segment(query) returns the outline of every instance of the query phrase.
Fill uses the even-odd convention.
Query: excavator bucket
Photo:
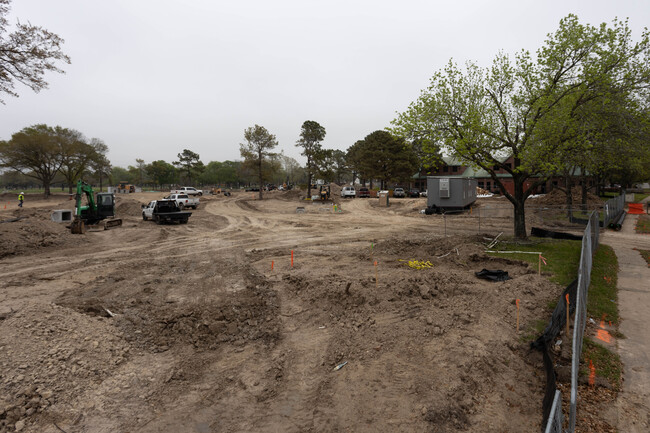
[[[74,234],[85,234],[86,230],[85,226],[84,221],[79,218],[75,218],[72,223],[71,226],[71,233]]]

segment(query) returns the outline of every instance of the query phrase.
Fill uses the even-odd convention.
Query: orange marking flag
[[[604,329],[605,325],[603,320],[601,320],[600,327],[597,332],[595,337],[606,343],[611,343],[611,336],[608,331]]]

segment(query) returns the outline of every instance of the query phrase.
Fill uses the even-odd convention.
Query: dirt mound
[[[119,196],[116,196],[116,200],[115,213],[118,218],[129,216],[134,216],[138,217],[142,215],[142,210],[141,205],[147,203],[142,203],[133,199]]]
[[[296,188],[289,190],[283,191],[279,191],[279,192],[275,198],[277,198],[281,200],[294,201],[300,200],[300,198],[306,194],[306,192],[296,187]]]
[[[537,204],[549,206],[566,206],[566,193],[559,189],[553,189],[550,193],[538,198],[533,202]],[[573,205],[579,205],[582,201],[582,191],[580,187],[573,187],[571,192],[572,194]],[[603,204],[597,195],[587,192],[587,204],[591,206],[599,206]]]
[[[140,304],[127,305],[117,310],[123,312],[116,325],[128,333],[136,336],[137,343],[158,352],[180,344],[189,344],[198,349],[214,350],[219,344],[229,342],[262,340],[267,343],[273,342],[279,338],[279,328],[274,291],[245,289],[236,293],[224,295],[221,301],[197,304],[191,303],[180,303],[156,305],[148,302]]]
[[[43,410],[48,408],[52,414],[64,408],[66,402],[73,399],[94,383],[100,382],[129,357],[129,348],[121,340],[121,333],[106,320],[95,318],[52,304],[41,304],[31,306],[13,314],[0,323],[0,348],[3,348],[2,369],[3,392],[0,398],[0,433],[14,431],[14,425],[20,421],[24,422],[33,417],[38,417]],[[24,345],[18,350],[11,349],[15,341],[31,341],[39,344]],[[57,407],[57,402],[61,402],[63,408]]]
[[[0,224],[0,239],[2,246],[0,250],[0,258],[7,256],[33,253],[37,250],[42,248],[72,244],[76,240],[71,237],[70,230],[66,228],[64,223],[56,223],[51,220],[49,211],[35,209],[31,210],[15,210],[10,218],[4,218]],[[79,242],[84,242],[80,238]]]

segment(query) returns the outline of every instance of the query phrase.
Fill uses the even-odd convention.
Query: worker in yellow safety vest
[[[24,199],[24,192],[21,192],[18,197],[19,204],[17,205],[20,207],[24,206],[23,205]]]

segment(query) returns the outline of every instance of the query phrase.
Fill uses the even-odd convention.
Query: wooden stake
[[[376,284],[376,288],[378,288],[378,274],[377,265],[377,261],[374,261],[375,273]]]
[[[538,275],[542,276],[541,275],[541,254],[539,254],[538,259]]]
[[[518,299],[516,299],[516,307],[517,311],[516,316],[516,327],[518,333],[519,331],[519,306],[520,300]]]
[[[294,265],[294,252],[295,251],[291,250],[291,265],[292,269]]]
[[[569,298],[569,294],[567,293],[565,297],[566,299],[566,335],[568,339],[569,333],[569,328],[570,316],[569,309],[570,305]]]
[[[271,264],[271,269],[273,272],[274,266],[274,261],[272,261]]]

